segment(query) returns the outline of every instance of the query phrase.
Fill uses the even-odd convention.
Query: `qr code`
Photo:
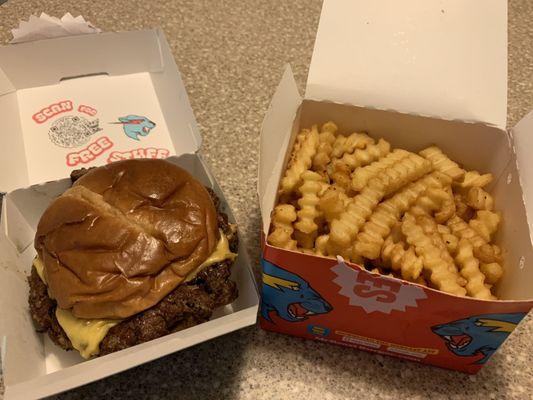
[[[49,130],[49,138],[55,145],[66,148],[78,147],[86,143],[93,134],[101,130],[98,124],[98,118],[91,122],[82,117],[69,115],[60,118],[53,123]]]

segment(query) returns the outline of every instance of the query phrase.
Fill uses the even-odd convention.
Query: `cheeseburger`
[[[110,353],[190,327],[208,320],[215,308],[231,303],[237,296],[236,284],[230,280],[230,268],[236,256],[237,246],[236,226],[228,223],[227,217],[221,210],[218,198],[212,190],[207,189],[186,171],[168,161],[143,159],[121,161],[94,169],[77,171],[71,175],[73,186],[52,202],[39,220],[34,243],[37,253],[29,278],[29,308],[38,331],[47,333],[55,344],[67,350],[75,349],[85,358]]]

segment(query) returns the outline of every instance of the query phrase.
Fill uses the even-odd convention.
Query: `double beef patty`
[[[209,320],[215,308],[229,304],[237,298],[238,294],[236,283],[230,280],[230,268],[234,261],[226,260],[205,268],[190,281],[180,285],[154,306],[123,321],[110,329],[100,344],[100,355],[104,355],[130,347],[201,323]],[[30,289],[29,294],[29,306],[31,315],[35,323],[37,331],[47,333],[54,343],[66,350],[73,349],[71,342],[66,334],[59,324],[55,315],[57,304],[55,300],[49,298],[47,288],[38,275],[33,266],[28,280]],[[228,238],[231,251],[237,252],[238,238],[235,225],[228,223],[227,215],[220,211],[220,202],[218,197],[211,189],[207,188],[217,209],[218,217],[218,226]],[[73,183],[89,170],[82,169],[75,171],[70,175]]]

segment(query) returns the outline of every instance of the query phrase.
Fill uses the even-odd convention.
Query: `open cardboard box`
[[[258,188],[263,223],[262,236],[263,290],[260,323],[263,329],[334,343],[471,373],[477,372],[533,306],[533,254],[531,242],[533,166],[527,151],[533,139],[533,112],[510,131],[506,132],[506,6],[504,2],[409,1],[380,0],[376,2],[327,0],[324,3],[304,99],[300,97],[290,67],[286,68],[262,126]],[[497,288],[498,302],[458,297],[398,279],[375,275],[347,262],[276,248],[264,242],[270,227],[270,215],[277,200],[277,190],[298,130],[333,120],[343,134],[364,131],[375,137],[383,137],[394,146],[416,152],[434,143],[466,168],[493,173],[495,178],[489,189],[504,217],[495,241],[503,247],[505,273]]]
[[[0,190],[7,192],[3,203],[0,239],[0,341],[6,400],[38,398],[79,386],[255,323],[259,300],[254,280],[250,271],[250,261],[242,244],[231,276],[238,284],[239,296],[234,303],[216,311],[211,320],[197,326],[112,354],[84,361],[76,352],[65,352],[43,335],[35,332],[28,310],[28,287],[26,281],[34,255],[33,239],[40,216],[50,202],[70,186],[69,172],[82,166],[101,165],[119,158],[171,156],[168,160],[186,169],[205,185],[214,189],[221,199],[222,206],[233,223],[234,219],[221,190],[198,152],[201,138],[184,86],[167,43],[160,30],[114,33],[61,38],[21,44],[0,48],[0,111],[4,124],[0,162]],[[142,131],[128,132],[118,119],[131,113],[156,123],[145,136]],[[57,146],[51,135],[64,132],[59,121],[74,123],[74,131],[88,136],[63,139],[82,141],[71,147]],[[91,127],[101,125],[101,130],[83,130],[92,121]],[[52,134],[51,126],[59,127]]]

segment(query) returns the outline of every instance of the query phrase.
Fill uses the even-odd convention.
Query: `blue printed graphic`
[[[263,259],[261,261],[263,269],[262,301],[261,312],[262,317],[271,322],[270,312],[274,312],[281,318],[287,321],[294,322],[302,321],[313,315],[327,313],[331,311],[332,307],[314,290],[310,286],[307,282],[297,275],[280,268]]]
[[[525,315],[525,313],[510,313],[508,314],[488,314],[475,316],[432,327],[432,331],[443,339],[450,351],[459,356],[473,356],[477,354],[481,354],[484,356],[474,364],[484,364],[504,341],[520,321]]]
[[[135,115],[129,115],[127,116],[118,118],[120,122],[115,122],[118,124],[122,124],[124,132],[128,137],[135,140],[140,141],[139,136],[146,136],[150,133],[152,129],[156,127],[156,124],[147,118],[147,117]]]

